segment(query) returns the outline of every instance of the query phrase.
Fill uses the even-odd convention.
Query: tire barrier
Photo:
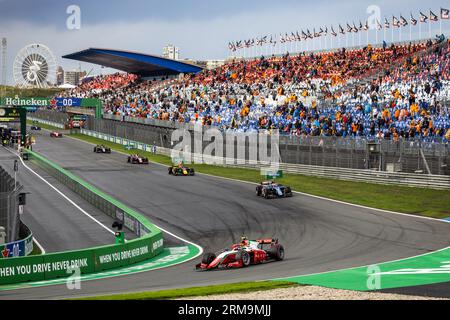
[[[134,232],[140,237],[121,244],[114,244],[79,250],[46,254],[37,256],[19,257],[4,259],[0,260],[0,285],[32,281],[46,280],[72,276],[80,274],[94,273],[130,265],[153,258],[163,251],[163,236],[161,231],[152,224],[142,215],[101,191],[49,160],[34,152],[27,150],[29,159],[51,174],[59,181],[63,183],[90,203],[114,218],[123,221],[125,226]]]

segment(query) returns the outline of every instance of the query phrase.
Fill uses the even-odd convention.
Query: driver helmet
[[[242,236],[241,239],[241,246],[247,246],[248,244],[248,238],[244,236]]]

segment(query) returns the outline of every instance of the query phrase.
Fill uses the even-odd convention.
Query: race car
[[[40,131],[41,129],[41,127],[34,125],[32,125],[31,127],[31,131],[32,130]]]
[[[103,145],[96,145],[98,146],[94,147],[94,152],[97,153],[104,153],[109,154],[111,153],[111,149]]]
[[[63,134],[58,132],[54,132],[56,131],[50,133],[50,137],[57,138],[62,138],[63,136]]]
[[[266,182],[261,182],[261,184],[256,187],[256,194],[257,196],[261,196],[267,199],[272,198],[292,197],[293,194],[291,188],[278,183],[276,183],[272,181],[264,181]]]
[[[149,162],[148,158],[146,158],[142,157],[137,154],[132,155],[128,156],[128,163],[137,164],[149,164]]]
[[[181,165],[176,166],[172,166],[168,168],[168,171],[169,175],[180,176],[180,175],[185,176],[194,176],[195,174],[195,172],[193,168],[188,168],[181,164]]]
[[[246,267],[252,265],[275,261],[280,261],[284,259],[285,254],[284,246],[279,243],[278,239],[268,238],[270,239],[249,240],[245,237],[241,237],[241,243],[232,245],[230,249],[225,249],[217,255],[213,253],[205,253],[202,258],[202,262],[195,266],[195,271],[205,271],[221,269],[240,268]]]

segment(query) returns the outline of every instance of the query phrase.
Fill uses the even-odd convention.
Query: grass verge
[[[240,293],[245,293],[259,291],[264,291],[268,290],[298,286],[296,283],[277,281],[263,281],[261,282],[247,282],[230,284],[188,288],[147,292],[131,293],[112,295],[88,297],[76,299],[77,300],[133,300],[172,299],[191,297],[205,296],[221,294]]]
[[[27,125],[35,125],[41,127],[41,128],[53,131],[59,131],[64,130],[64,129],[56,127],[46,124],[39,122],[34,122],[31,120],[27,120]]]
[[[437,190],[400,186],[347,181],[291,174],[285,174],[283,178],[277,179],[277,182],[291,186],[293,190],[310,194],[375,208],[442,219],[450,217],[450,190]],[[223,177],[258,183],[265,179],[258,170],[225,167],[200,164],[193,164],[192,167],[198,172]],[[161,155],[155,155],[151,153],[138,150],[127,150],[121,145],[81,134],[73,134],[72,137],[95,144],[103,144],[114,150],[126,153],[137,153],[150,159],[151,161],[171,166],[172,162],[169,157]]]

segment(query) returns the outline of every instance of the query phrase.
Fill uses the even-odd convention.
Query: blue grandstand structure
[[[139,53],[135,52],[109,49],[94,48],[90,48],[85,50],[63,56],[63,58],[86,62],[104,66],[140,76],[144,78],[149,77],[174,76],[182,73],[186,74],[190,73],[195,74],[201,72],[202,68],[196,65],[175,60],[165,58],[158,56]]]

